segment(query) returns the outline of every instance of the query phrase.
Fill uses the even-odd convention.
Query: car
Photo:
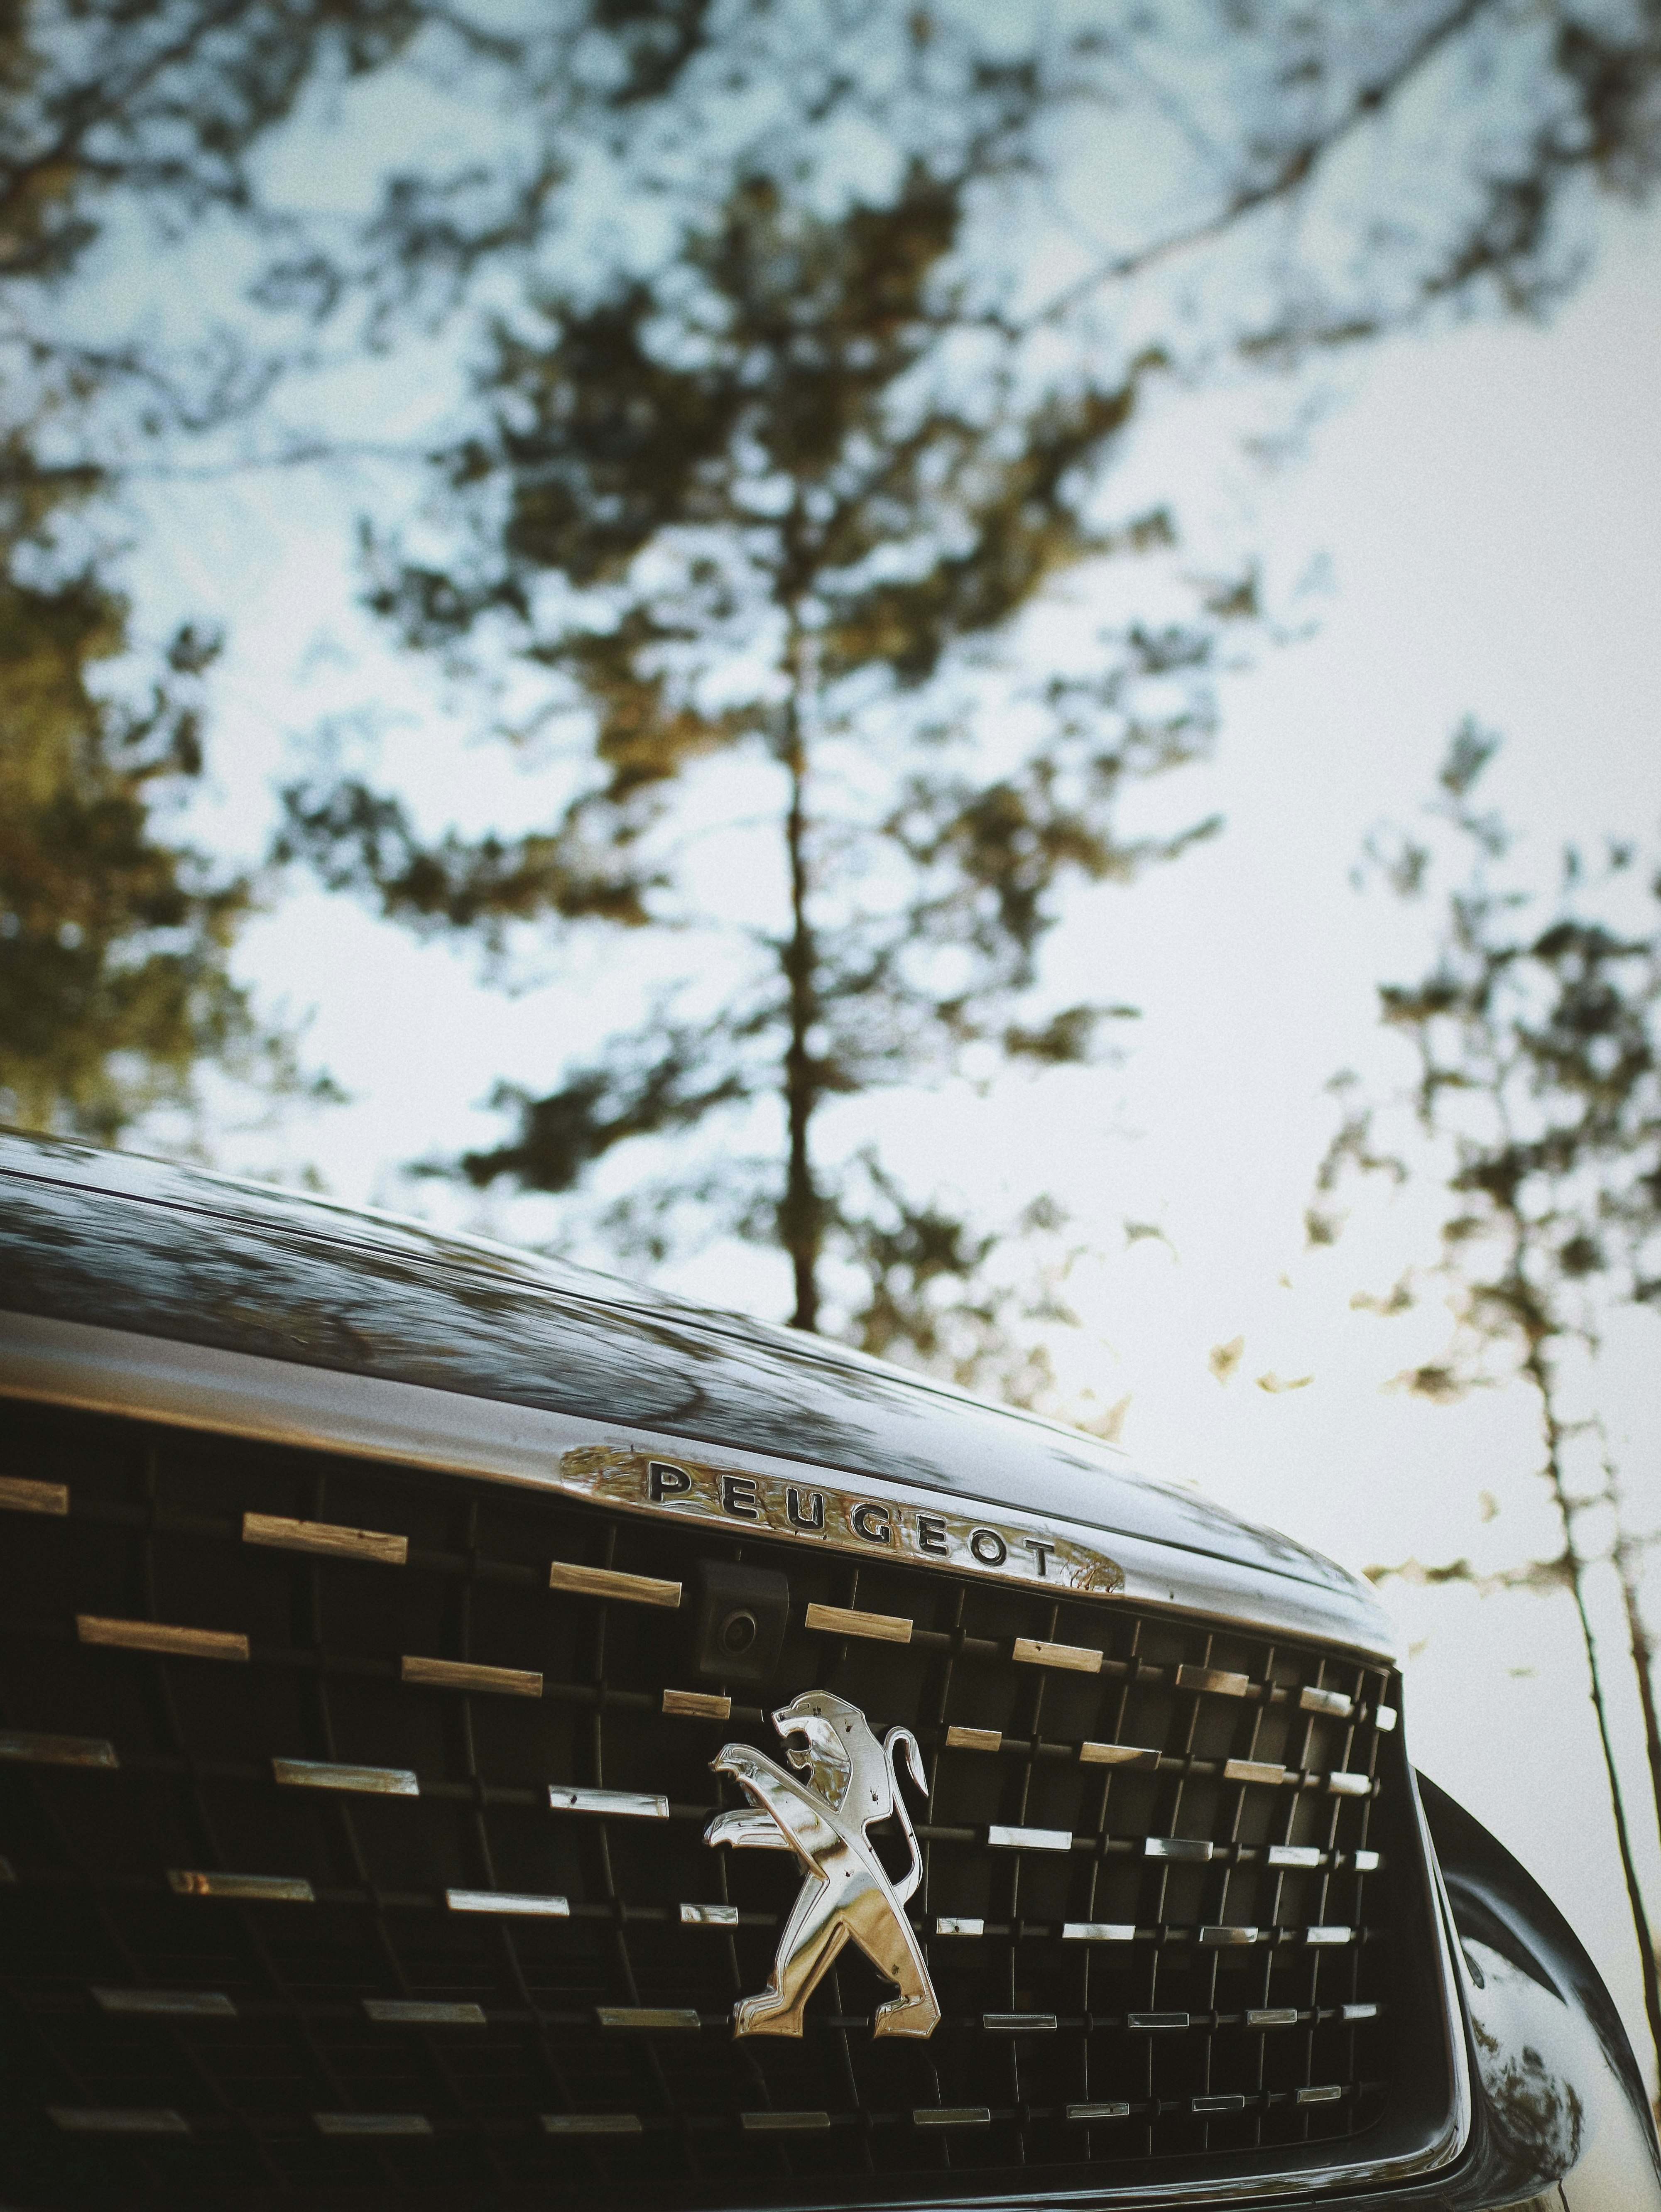
[[[11,2212],[356,2208],[1348,2205],[1625,2212],[1661,2204],[1661,2174],[1646,2088],[1611,2000],[1562,1915],[1496,1840],[1410,1765],[1391,1625],[1366,1584],[1297,1543],[1138,1473],[1115,1447],[836,1345],[532,1255],[265,1187],[46,1138],[0,1137],[0,2202]]]

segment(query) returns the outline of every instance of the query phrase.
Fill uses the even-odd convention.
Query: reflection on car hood
[[[575,1266],[267,1187],[52,1139],[0,1134],[0,1308],[537,1407],[921,1486],[968,1499],[1066,1517],[1106,1534],[1135,1536],[1308,1584],[1373,1611],[1372,1594],[1343,1569],[1276,1533],[1244,1522],[1211,1501],[1138,1474],[1116,1449],[1067,1426],[994,1404],[813,1336],[718,1310]]]

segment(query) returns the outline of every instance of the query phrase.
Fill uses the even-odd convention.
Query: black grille
[[[1308,2167],[1399,2144],[1436,2095],[1433,1940],[1388,1677],[1349,1658],[1101,1600],[1065,1599],[587,1507],[531,1492],[82,1416],[1,1405],[0,1989],[7,2011],[0,2197],[25,2206],[424,2204],[851,2203],[1116,2183],[1281,2162]],[[817,1686],[918,1735],[932,1790],[916,1814],[926,1870],[911,1905],[944,2017],[928,2041],[873,2038],[873,2013],[893,1991],[849,1948],[810,2002],[802,2039],[732,2039],[733,2002],[763,1988],[800,1875],[788,1854],[706,1848],[711,1812],[744,1802],[709,1765],[722,1742],[742,1738],[781,1755],[766,1711]],[[702,1559],[783,1568],[791,1604],[777,1669],[764,1688],[735,1688],[727,1719],[664,1711],[666,1690],[718,1700],[724,1686],[696,1670],[691,1582]],[[405,1537],[404,1564],[246,1541],[246,1513]],[[690,1584],[679,1610],[550,1589],[553,1560]],[[666,1819],[550,1810],[550,1785],[666,1796]],[[808,1628],[809,1605],[855,1608],[913,1623],[907,1644]],[[408,1657],[542,1677],[484,1691],[408,1680]],[[205,1656],[129,1648],[147,1623],[214,1632]],[[1017,1638],[1103,1652],[1100,1671],[1015,1660]],[[564,1899],[567,1913],[462,1909],[452,1892]],[[317,1785],[316,1765],[390,1771],[398,1790]],[[1143,1760],[1103,1764],[1083,1747],[1142,1747]],[[728,1908],[689,1924],[683,1905]]]

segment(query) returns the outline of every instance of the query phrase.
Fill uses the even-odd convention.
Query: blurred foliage
[[[252,161],[261,139],[288,117],[319,76],[338,80],[381,68],[405,52],[416,32],[439,14],[419,0],[11,0],[0,20],[0,268],[9,278],[64,278],[84,257],[117,203],[141,202],[164,227],[175,229],[219,207],[250,213],[257,204]]]
[[[532,909],[641,927],[703,921],[672,848],[706,767],[733,755],[754,765],[745,801],[775,823],[780,921],[741,924],[744,951],[716,1005],[691,1019],[660,1012],[543,1097],[502,1096],[517,1123],[508,1142],[460,1164],[472,1182],[563,1192],[621,1145],[695,1132],[777,1097],[783,1109],[768,1152],[658,1186],[651,1199],[658,1256],[672,1247],[677,1214],[784,1250],[793,1273],[794,1325],[818,1328],[827,1258],[849,1281],[843,1325],[861,1344],[944,1361],[942,1287],[962,1286],[955,1322],[998,1334],[973,1285],[996,1240],[900,1190],[873,1160],[826,1166],[814,1139],[832,1103],[1014,1061],[1043,1069],[1088,1061],[1120,1006],[1043,1000],[1037,959],[1068,884],[1125,879],[1210,828],[1133,840],[1115,829],[1124,785],[1195,758],[1211,737],[1203,682],[1220,631],[1256,612],[1249,581],[1209,591],[1193,619],[1098,639],[1090,667],[1028,686],[964,655],[1007,636],[1059,574],[1169,542],[1163,513],[1106,524],[1091,511],[1096,478],[1135,410],[1137,383],[1020,392],[1001,334],[977,362],[950,307],[950,268],[970,195],[1001,170],[1011,124],[1002,89],[952,174],[910,163],[890,198],[820,215],[764,177],[741,176],[709,229],[686,231],[653,280],[622,274],[587,294],[542,287],[494,337],[478,375],[478,426],[437,459],[437,508],[457,536],[436,562],[374,544],[374,602],[415,647],[447,652],[485,633],[537,671],[541,690],[520,741],[576,724],[591,764],[548,835],[416,856],[394,803],[354,783],[292,788],[283,854],[308,854],[337,882],[355,871],[388,915],[491,933]],[[1004,726],[988,741],[989,693]]]
[[[538,1091],[500,1088],[511,1133],[458,1165],[474,1184],[567,1193],[621,1147],[668,1141],[684,1162],[605,1212],[613,1249],[652,1264],[697,1238],[737,1234],[787,1256],[794,1323],[972,1374],[976,1355],[944,1350],[942,1330],[1006,1353],[984,1288],[1001,1240],[938,1194],[906,1194],[868,1147],[826,1135],[841,1103],[1018,1062],[1036,1069],[1088,1062],[1129,1007],[1045,1000],[1040,954],[1074,889],[1133,876],[1216,825],[1137,839],[1117,826],[1129,787],[1202,756],[1213,736],[1209,681],[1229,630],[1261,619],[1251,574],[1190,585],[1182,609],[1100,632],[1083,665],[1022,685],[1027,624],[1068,577],[1175,544],[1165,508],[1111,515],[1104,490],[1151,384],[1230,359],[1278,365],[1401,325],[1438,301],[1540,304],[1566,277],[1555,209],[1572,175],[1639,192],[1654,166],[1654,26],[1519,25],[1479,146],[1462,103],[1495,73],[1498,10],[1223,9],[1086,10],[1065,31],[1040,15],[754,5],[691,9],[660,22],[656,77],[631,46],[625,99],[602,100],[606,236],[577,252],[545,209],[551,147],[495,192],[472,180],[468,237],[435,220],[440,187],[401,179],[369,252],[297,256],[267,276],[266,296],[327,319],[361,301],[376,338],[491,272],[469,420],[432,459],[432,493],[417,524],[367,540],[372,603],[412,646],[457,671],[519,669],[503,733],[576,766],[548,824],[532,837],[423,836],[396,793],[326,773],[290,788],[281,849],[417,929],[467,931],[499,965],[514,923],[604,920],[638,932],[726,924],[745,949],[715,993],[689,988]],[[1053,226],[1073,133],[1129,112],[1183,149],[1171,193],[1095,211],[1099,252],[1074,251],[1047,291],[1013,241]],[[750,762],[749,803],[776,824],[778,921],[699,905],[691,885],[712,763]],[[1438,144],[1439,192],[1348,205],[1340,227],[1366,246],[1364,277],[1272,225],[1320,216],[1358,141],[1383,145],[1395,110]],[[1200,304],[1158,289],[1185,258]]]
[[[1514,841],[1501,815],[1480,805],[1480,787],[1498,742],[1469,723],[1454,735],[1428,814],[1433,835],[1384,830],[1370,841],[1366,865],[1404,899],[1419,899],[1437,878],[1437,846],[1446,835],[1469,857],[1466,878],[1449,895],[1432,965],[1418,982],[1380,986],[1381,1020],[1414,1048],[1418,1075],[1407,1103],[1445,1193],[1437,1272],[1454,1291],[1457,1331],[1446,1354],[1398,1377],[1402,1386],[1435,1404],[1455,1403],[1474,1388],[1513,1376],[1531,1391],[1539,1415],[1544,1480],[1562,1543],[1556,1555],[1482,1577],[1465,1561],[1368,1571],[1421,1582],[1569,1592],[1578,1612],[1643,1968],[1651,2026],[1661,2051],[1661,1990],[1605,1707],[1603,1667],[1589,1607],[1589,1577],[1603,1563],[1617,1571],[1646,1735],[1655,1816],[1661,1826],[1661,1736],[1640,1582],[1647,1540],[1626,1526],[1618,1469],[1597,1408],[1577,1413],[1565,1355],[1596,1352],[1615,1310],[1661,1309],[1661,852],[1612,838],[1597,860],[1568,848],[1548,896],[1506,875]],[[1342,1120],[1318,1175],[1311,1242],[1332,1242],[1339,1228],[1334,1201],[1351,1175],[1384,1175],[1399,1184],[1425,1167],[1424,1149],[1391,1140],[1391,1109],[1342,1078]],[[1384,1298],[1354,1301],[1390,1315],[1413,1303],[1406,1279]],[[1593,1513],[1608,1517],[1615,1535],[1603,1550],[1582,1537]],[[1587,1489],[1576,1468],[1589,1459],[1597,1473]]]
[[[252,154],[321,70],[344,75],[383,65],[405,45],[418,18],[402,6],[299,0],[228,8],[215,0],[17,0],[0,12],[0,1115],[23,1124],[113,1142],[159,1107],[190,1108],[200,1069],[212,1066],[272,1096],[328,1090],[301,1077],[290,1040],[262,1024],[229,970],[231,950],[252,904],[252,880],[179,841],[170,821],[203,778],[204,678],[217,644],[198,629],[181,628],[125,684],[111,666],[138,659],[125,597],[113,582],[108,530],[88,530],[86,518],[120,472],[96,432],[100,408],[114,404],[139,431],[196,428],[248,401],[268,380],[222,344],[191,363],[173,363],[149,344],[95,344],[70,335],[53,314],[112,223],[140,207],[170,236],[222,210],[252,216]]]
[[[0,514],[0,1119],[110,1142],[158,1105],[190,1106],[198,1068],[209,1062],[271,1091],[294,1091],[301,1081],[289,1044],[261,1027],[227,967],[228,951],[252,902],[252,884],[168,835],[166,811],[203,773],[198,697],[216,642],[187,629],[173,636],[148,697],[136,704],[100,691],[98,667],[125,648],[125,608],[88,567],[65,571],[52,558],[51,526],[64,500],[61,483],[31,501],[19,470]]]
[[[1613,838],[1596,860],[1569,848],[1552,897],[1499,876],[1514,840],[1500,814],[1478,808],[1478,786],[1498,743],[1468,723],[1452,740],[1431,814],[1472,856],[1468,879],[1451,893],[1433,967],[1417,983],[1380,986],[1380,1018],[1413,1046],[1419,1068],[1411,1103],[1420,1129],[1452,1147],[1447,1188],[1457,1203],[1441,1228],[1445,1263],[1464,1288],[1463,1337],[1444,1374],[1455,1379],[1488,1347],[1507,1346],[1524,1364],[1569,1337],[1592,1346],[1610,1303],[1661,1305],[1661,856]],[[1351,1103],[1317,1181],[1317,1213],[1349,1170],[1406,1177],[1409,1164],[1381,1135],[1379,1109],[1340,1086]],[[1422,836],[1400,831],[1375,834],[1366,864],[1402,896],[1418,898],[1433,878],[1434,852]],[[1311,1238],[1321,1242],[1335,1224],[1321,1214]]]
[[[1074,889],[1131,876],[1210,827],[1135,836],[1120,827],[1129,787],[1206,751],[1217,654],[1261,618],[1252,574],[1196,581],[1107,625],[1080,665],[1021,682],[1047,655],[1037,617],[1112,559],[1138,555],[1169,580],[1175,522],[1159,502],[1115,515],[1106,488],[1150,389],[1362,343],[1439,310],[1537,311],[1579,274],[1591,191],[1642,198],[1661,158],[1661,0],[1594,7],[1494,0],[1353,0],[1331,7],[1109,0],[1068,13],[850,0],[566,0],[538,9],[423,0],[20,0],[0,18],[0,340],[10,480],[64,500],[107,495],[137,454],[240,421],[260,461],[326,460],[332,435],[290,430],[271,398],[324,342],[374,358],[440,334],[474,362],[472,398],[428,463],[426,511],[364,541],[371,601],[411,646],[500,680],[505,734],[559,759],[542,826],[480,835],[420,820],[394,778],[317,773],[289,792],[281,850],[413,929],[472,937],[504,975],[528,925],[684,932],[700,920],[688,857],[712,774],[742,763],[776,831],[776,921],[740,899],[718,916],[734,950],[650,1019],[502,1099],[505,1141],[459,1164],[474,1183],[567,1191],[624,1146],[715,1145],[608,1215],[619,1250],[649,1261],[696,1234],[739,1234],[785,1253],[799,1325],[820,1326],[830,1271],[835,1327],[961,1370],[960,1329],[1001,1345],[983,1287],[1001,1242],[938,1194],[905,1195],[867,1149],[825,1139],[827,1113],[879,1089],[1086,1062],[1125,1012],[1104,992],[1069,1006],[1045,995],[1040,955]],[[181,348],[140,318],[135,337],[89,345],[64,302],[144,249],[234,232],[242,256],[223,302]],[[308,176],[353,143],[355,101],[399,88],[447,123],[397,145],[356,206],[279,196],[269,154],[305,146]],[[100,716],[87,672],[115,650],[119,596],[92,556],[39,581],[34,523],[3,550],[21,613],[50,629],[43,592],[102,608],[63,680]],[[143,737],[112,737],[141,848],[157,796],[192,781],[199,737],[175,744],[167,674]],[[122,1052],[163,1077],[187,1030],[129,1036],[89,991],[58,998],[66,1069]],[[88,831],[58,831],[63,913],[33,908],[41,1001],[101,860]],[[201,976],[229,944],[246,894],[160,843],[196,899]],[[25,764],[52,747],[21,728],[5,740]]]

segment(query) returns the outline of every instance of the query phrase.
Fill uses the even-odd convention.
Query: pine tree
[[[262,410],[283,368],[308,350],[296,313],[353,333],[396,363],[398,337],[510,309],[480,397],[485,427],[452,453],[453,495],[514,503],[519,581],[588,574],[613,612],[629,596],[605,546],[625,565],[703,523],[684,466],[733,476],[721,421],[654,415],[657,447],[636,452],[601,388],[611,345],[640,405],[736,405],[740,379],[659,349],[665,329],[699,345],[696,301],[764,307],[770,281],[759,264],[723,294],[719,240],[742,259],[768,230],[835,304],[840,263],[890,245],[921,257],[929,295],[920,321],[903,270],[890,270],[918,382],[951,367],[932,400],[910,388],[885,336],[862,430],[967,409],[962,427],[932,422],[914,459],[941,472],[942,514],[963,529],[1001,517],[1001,543],[931,561],[878,611],[899,623],[891,640],[802,604],[801,665],[769,709],[824,708],[824,727],[805,732],[802,964],[829,925],[806,849],[828,821],[816,762],[847,736],[855,662],[921,703],[941,672],[1020,618],[1099,528],[1079,486],[1116,452],[1156,353],[1193,376],[1368,341],[1446,305],[1539,310],[1580,268],[1579,184],[1641,199],[1658,173],[1661,21],[1654,0],[1608,20],[1566,5],[1512,12],[1452,0],[1389,9],[1104,5],[1068,28],[1036,13],[770,0],[582,0],[521,13],[421,0],[25,0],[0,23],[0,432],[16,488],[116,489],[135,453],[240,419],[259,460],[327,458],[331,426],[297,437]],[[303,844],[335,882],[382,883],[396,912],[502,939],[518,918],[658,920],[666,906],[634,865],[645,833],[611,806],[634,771],[607,769],[578,835],[562,820],[543,839],[420,839],[392,799],[362,789],[307,794]],[[757,705],[681,699],[676,664],[703,647],[641,599],[631,632],[570,618],[551,674],[620,723],[642,714],[641,756],[682,746],[672,775],[648,763],[632,794],[635,815],[689,775],[698,751],[758,746]],[[123,226],[157,261],[209,222],[239,229],[251,283],[215,328],[173,351],[146,332],[90,346],[57,312]],[[949,856],[998,835],[996,812],[947,823],[938,773],[881,848],[928,894],[928,927],[977,945],[974,989],[1033,962],[1063,881],[1123,862],[1095,792],[1041,800],[1012,769],[1015,812],[1086,824],[1080,852],[1043,862],[1034,909],[991,954],[946,879]],[[261,156],[289,130],[332,144],[314,90],[340,102],[336,138],[350,141],[356,88],[388,79],[454,103],[459,155],[392,161],[358,222],[271,204]],[[800,1313],[812,1311],[812,1249],[883,1223],[883,1279],[957,1283],[977,1231],[955,1244],[876,1182],[852,1210],[816,1183],[800,1138],[851,1064],[796,1048],[790,1223]],[[547,607],[487,606],[459,571],[453,592],[384,576],[381,599],[434,641],[520,629],[528,668],[549,644]],[[1196,676],[1214,623],[1203,608],[1192,621],[1152,620],[1098,665],[1108,731],[1138,682]],[[622,219],[624,252],[556,281],[575,210],[630,176],[645,185]],[[537,489],[538,353],[593,401]],[[629,1054],[552,1091],[611,1084],[611,1105],[578,1132],[592,1146],[632,1112]],[[570,457],[591,434],[611,509],[565,529],[559,502],[587,499]],[[689,211],[680,280],[637,252],[664,207]],[[1050,222],[1080,143],[1116,181]],[[823,187],[837,164],[865,173],[861,246]],[[678,621],[721,624],[727,577],[700,577]],[[811,422],[806,327],[799,316],[788,354],[799,428]],[[977,283],[984,241],[1000,233],[1027,286]],[[51,596],[28,550],[10,575],[30,620]],[[1118,748],[1120,782],[1153,763],[1157,737]],[[892,482],[901,537],[928,487]],[[828,491],[805,451],[774,477]],[[852,358],[827,325],[827,378],[848,384]],[[771,758],[788,775],[789,741],[773,730]],[[509,400],[530,426],[517,459]],[[1180,711],[1179,753],[1203,741]]]
[[[735,7],[684,16],[661,79],[605,109],[593,225],[534,221],[470,256],[388,210],[380,262],[295,264],[291,294],[331,313],[356,293],[378,318],[460,269],[491,280],[466,422],[438,454],[422,527],[369,538],[370,599],[412,647],[502,678],[508,733],[562,760],[535,835],[427,836],[396,793],[322,775],[291,789],[281,850],[418,930],[472,935],[500,962],[526,921],[680,932],[719,918],[693,906],[683,839],[745,768],[742,802],[773,821],[772,910],[723,909],[745,961],[702,945],[700,982],[537,1086],[498,1093],[510,1130],[458,1166],[478,1186],[570,1193],[625,1146],[641,1164],[606,1227],[626,1257],[657,1261],[686,1235],[739,1234],[786,1256],[793,1322],[952,1364],[942,1335],[998,1336],[980,1291],[996,1239],[935,1191],[907,1192],[842,1108],[884,1090],[1088,1060],[1123,1012],[1109,993],[1073,1006],[1044,1000],[1041,952],[1070,895],[1181,849],[1187,837],[1137,842],[1118,829],[1129,786],[1202,754],[1211,737],[1205,678],[1228,625],[1258,612],[1250,577],[1169,603],[1022,688],[1019,657],[1063,591],[1092,589],[1112,556],[1169,548],[1175,527],[1163,509],[1110,519],[1106,484],[1152,380],[1372,338],[1448,301],[1542,304],[1567,278],[1555,213],[1573,175],[1641,193],[1657,153],[1640,92],[1661,64],[1648,36],[1542,30],[1517,66],[1537,91],[1475,148],[1451,87],[1499,81],[1482,10],[1430,8],[1369,23],[1281,10],[1109,16],[1072,37],[1019,22],[994,40],[971,10],[891,11]],[[1317,211],[1352,143],[1443,100],[1445,166],[1354,259],[1287,252],[1281,211]],[[1037,266],[1056,252],[1044,196],[1069,191],[1059,145],[1129,113],[1172,161],[1173,193],[1095,210],[1100,251],[1072,241],[1045,283],[1011,242],[1030,223]]]
[[[0,1119],[112,1142],[158,1106],[190,1107],[198,1069],[208,1063],[276,1091],[295,1089],[301,1078],[287,1041],[262,1026],[228,966],[229,951],[253,899],[248,875],[222,869],[174,835],[168,817],[202,774],[198,694],[217,642],[186,627],[172,638],[148,696],[136,703],[100,684],[104,665],[128,649],[126,608],[92,568],[54,559],[53,528],[67,501],[61,477],[35,484],[15,451],[8,496],[0,501]]]
[[[684,235],[655,277],[621,276],[590,297],[547,289],[496,337],[479,381],[482,420],[441,462],[444,519],[471,526],[465,550],[427,564],[378,548],[375,602],[415,646],[440,650],[502,637],[546,686],[532,711],[538,730],[577,727],[587,768],[544,834],[422,850],[399,809],[357,784],[292,790],[287,852],[312,854],[338,882],[370,882],[390,915],[487,933],[535,911],[643,927],[693,920],[672,851],[713,769],[745,765],[741,802],[770,816],[775,915],[724,919],[746,950],[716,994],[695,992],[536,1096],[503,1096],[516,1125],[503,1145],[459,1163],[471,1182],[563,1192],[621,1146],[728,1127],[768,1148],[670,1176],[630,1206],[625,1228],[666,1248],[684,1219],[779,1248],[788,1260],[794,1325],[822,1326],[828,1267],[843,1273],[842,1324],[869,1345],[938,1352],[941,1312],[989,1257],[986,1233],[904,1193],[867,1147],[831,1157],[820,1137],[832,1104],[1008,1062],[1054,1067],[1087,1060],[1122,1006],[1043,1000],[1039,957],[1068,886],[1123,878],[1203,832],[1130,842],[1115,829],[1125,786],[1196,757],[1211,734],[1199,690],[1220,628],[1253,611],[1250,583],[1216,592],[1196,620],[1091,639],[1079,665],[1025,686],[992,655],[1061,576],[1170,542],[1162,512],[1104,523],[1095,486],[1134,413],[1145,362],[1108,389],[1084,377],[1024,391],[1020,352],[996,335],[973,357],[950,293],[965,200],[998,164],[1000,117],[953,175],[914,162],[891,195],[818,213],[764,176],[740,177],[710,227]]]
[[[1479,1384],[1515,1380],[1537,1409],[1542,1480],[1561,1543],[1555,1556],[1481,1577],[1465,1560],[1370,1570],[1376,1580],[1405,1571],[1428,1581],[1567,1592],[1576,1609],[1656,2048],[1661,2053],[1661,1984],[1605,1698],[1606,1663],[1594,1632],[1591,1591],[1600,1567],[1615,1570],[1645,1728],[1654,1816],[1661,1827],[1661,1738],[1640,1586],[1646,1540],[1625,1524],[1620,1474],[1597,1409],[1576,1410],[1576,1367],[1596,1353],[1613,1312],[1661,1309],[1661,855],[1613,838],[1597,863],[1568,848],[1554,894],[1500,873],[1513,840],[1500,814],[1479,807],[1477,789],[1498,742],[1469,723],[1456,734],[1441,772],[1430,838],[1398,830],[1374,836],[1368,859],[1402,896],[1418,897],[1433,878],[1438,844],[1451,839],[1469,858],[1464,878],[1450,894],[1432,965],[1418,981],[1379,987],[1381,1020],[1413,1048],[1418,1072],[1408,1101],[1418,1141],[1390,1141],[1391,1107],[1341,1078],[1345,1114],[1319,1174],[1311,1240],[1329,1243],[1340,1228],[1333,1200],[1350,1176],[1436,1173],[1445,1197],[1437,1272],[1452,1290],[1458,1327],[1445,1356],[1406,1372],[1402,1384],[1433,1403],[1453,1403]],[[1410,1276],[1378,1308],[1399,1312],[1415,1301]],[[1613,1521],[1613,1546],[1599,1551],[1590,1534],[1601,1513]]]
[[[92,520],[119,477],[116,436],[99,429],[102,413],[154,425],[219,416],[248,383],[232,361],[174,362],[147,345],[93,346],[67,334],[59,309],[111,222],[140,210],[162,238],[176,238],[215,214],[252,215],[252,157],[321,71],[377,68],[402,49],[422,18],[401,0],[369,0],[344,11],[330,0],[267,0],[228,9],[212,0],[99,0],[64,10],[24,0],[0,24],[0,1118],[113,1142],[159,1107],[189,1108],[208,1066],[280,1094],[301,1082],[289,1041],[262,1024],[229,969],[232,948],[252,904],[252,881],[183,842],[173,819],[203,776],[204,675],[217,647],[201,627],[185,626],[154,655],[146,674],[117,682],[112,665],[139,656],[107,527]]]

